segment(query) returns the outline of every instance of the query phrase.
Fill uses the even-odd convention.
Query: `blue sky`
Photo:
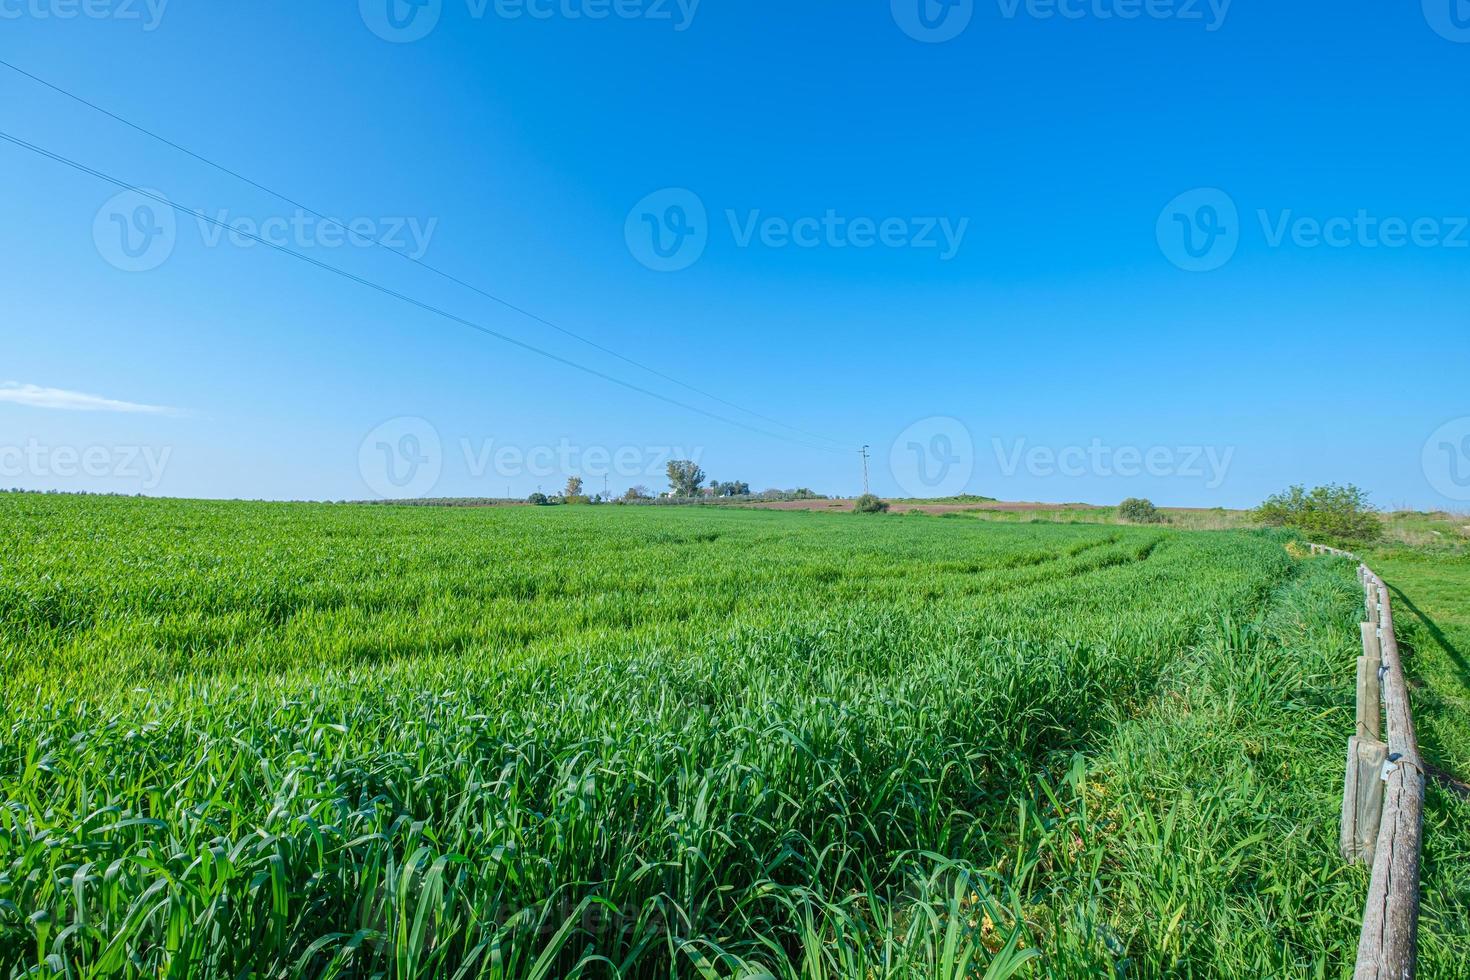
[[[663,458],[681,450],[718,478],[847,494],[861,490],[860,445],[871,445],[873,489],[889,495],[969,491],[1011,499],[1247,505],[1292,482],[1356,481],[1381,505],[1466,506],[1470,496],[1469,112],[1461,95],[1470,65],[1470,4],[1090,0],[737,3],[720,0],[454,0],[220,4],[151,0],[0,0],[0,58],[657,373],[643,371],[379,248],[340,244],[339,229],[0,66],[0,131],[461,318],[730,422],[661,400],[536,354],[275,251],[14,145],[0,141],[0,485],[219,497],[366,498],[384,494],[521,495],[582,473],[590,489],[660,486]]]

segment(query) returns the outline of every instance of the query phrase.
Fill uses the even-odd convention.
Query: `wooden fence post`
[[[1364,654],[1376,664],[1381,665],[1383,660],[1381,639],[1379,635],[1381,628],[1376,622],[1363,622],[1361,626]]]
[[[1344,858],[1352,862],[1372,863],[1380,826],[1384,796],[1383,767],[1388,755],[1388,746],[1371,736],[1354,736],[1349,739],[1344,794],[1341,819],[1340,849]]]
[[[1356,688],[1356,733],[1359,737],[1378,740],[1380,733],[1380,681],[1379,677],[1380,661],[1367,655],[1358,658]]]

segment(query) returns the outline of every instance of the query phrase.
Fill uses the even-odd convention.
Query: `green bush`
[[[552,501],[544,493],[536,492],[529,495],[526,503],[538,506],[548,506]]]
[[[1121,519],[1129,523],[1142,524],[1161,523],[1165,518],[1150,500],[1143,498],[1128,498],[1121,502],[1118,508],[1118,514]]]
[[[888,511],[889,507],[887,502],[870,493],[865,493],[855,500],[854,513],[882,513]]]
[[[1296,528],[1310,536],[1352,541],[1371,542],[1379,539],[1384,531],[1376,511],[1367,501],[1367,494],[1354,485],[1330,484],[1307,490],[1299,484],[1270,497],[1252,513],[1255,519],[1267,525]]]

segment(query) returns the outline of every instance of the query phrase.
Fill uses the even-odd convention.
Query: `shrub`
[[[857,498],[854,505],[854,513],[882,513],[887,511],[889,507],[887,502],[870,493],[866,493]]]
[[[1255,519],[1267,525],[1296,528],[1309,535],[1355,541],[1371,542],[1381,538],[1383,530],[1376,511],[1367,501],[1367,494],[1354,485],[1329,484],[1307,491],[1303,486],[1297,485],[1270,497],[1252,513]]]
[[[549,505],[552,501],[544,493],[538,492],[534,492],[528,496],[527,503],[532,505],[543,506]]]
[[[1163,522],[1164,517],[1150,500],[1143,498],[1128,498],[1121,502],[1118,508],[1118,514],[1121,519],[1130,523],[1146,524]]]

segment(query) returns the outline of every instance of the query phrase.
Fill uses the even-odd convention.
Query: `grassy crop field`
[[[0,506],[0,976],[966,978],[1110,976],[1348,977],[1369,873],[1337,856],[1337,824],[1363,601],[1349,561],[1301,557],[1282,533],[713,509],[593,507],[450,509],[198,502],[3,494]],[[1428,812],[1419,976],[1461,978],[1470,959],[1470,805],[1435,789]],[[1450,592],[1421,609],[1414,645],[1445,637],[1444,672],[1463,679],[1466,636]],[[1424,722],[1453,765],[1467,762],[1452,700]]]

